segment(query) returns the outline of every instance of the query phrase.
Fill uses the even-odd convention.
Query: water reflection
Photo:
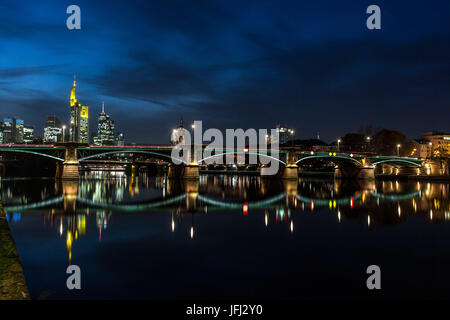
[[[182,223],[184,216],[190,215],[189,237],[193,239],[195,232],[194,215],[226,210],[237,211],[245,215],[263,210],[264,214],[263,224],[267,228],[272,223],[286,223],[291,233],[295,230],[293,216],[299,212],[314,212],[326,208],[325,213],[336,213],[336,222],[341,223],[346,220],[365,220],[368,227],[373,227],[378,224],[393,224],[408,220],[409,215],[419,215],[428,220],[450,220],[449,183],[383,181],[372,182],[362,181],[302,180],[298,182],[275,180],[266,180],[253,176],[202,176],[199,182],[171,180],[165,176],[151,177],[144,175],[128,178],[123,174],[101,176],[96,173],[92,176],[77,182],[62,182],[50,180],[1,180],[1,198],[8,220],[14,223],[20,223],[21,211],[36,211],[42,215],[43,223],[53,225],[66,240],[69,260],[73,243],[86,233],[86,218],[90,215],[94,214],[98,233],[98,241],[102,240],[102,230],[106,230],[114,212],[142,212],[161,211],[170,213],[170,231],[175,232],[178,224]]]
[[[171,234],[193,243],[204,236],[204,232],[209,228],[208,223],[221,219],[224,228],[232,227],[226,225],[231,216],[239,216],[241,220],[232,220],[243,223],[253,216],[257,217],[248,229],[229,234],[230,238],[244,232],[250,233],[262,227],[266,232],[279,235],[280,228],[292,237],[305,232],[309,220],[299,222],[302,217],[325,217],[324,229],[352,224],[370,232],[386,225],[398,225],[413,219],[421,223],[442,222],[450,219],[449,183],[393,181],[345,181],[302,179],[298,181],[267,180],[254,176],[205,175],[195,182],[171,180],[164,176],[152,177],[144,174],[128,177],[122,174],[102,175],[96,173],[78,182],[62,182],[49,179],[2,179],[0,193],[2,206],[13,231],[29,217],[36,217],[41,224],[34,222],[30,230],[36,230],[44,226],[52,230],[52,236],[65,245],[65,262],[72,263],[74,251],[83,238],[95,235],[95,239],[89,238],[89,246],[93,241],[100,243],[119,231],[126,231],[126,238],[121,238],[125,244],[133,236],[134,228],[142,224],[143,217],[161,214],[167,217],[163,222],[166,227],[157,231],[163,234]],[[114,224],[115,217],[121,217],[121,224]],[[232,228],[240,228],[234,224]]]

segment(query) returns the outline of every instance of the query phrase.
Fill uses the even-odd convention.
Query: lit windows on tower
[[[97,143],[100,145],[115,145],[115,124],[113,119],[111,119],[109,115],[105,113],[104,108],[104,102],[102,102],[102,112],[99,114],[98,121]]]

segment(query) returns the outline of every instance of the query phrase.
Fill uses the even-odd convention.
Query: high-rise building
[[[184,141],[184,137],[183,133],[185,129],[184,130],[183,119],[181,116],[179,127],[175,129],[173,129],[171,136],[171,143],[174,145],[176,145],[183,142]]]
[[[125,144],[124,133],[122,132],[118,134],[116,138],[116,145],[120,146],[124,146]]]
[[[75,90],[76,86],[76,82],[75,77],[72,89],[71,87],[70,100],[70,126],[69,131],[70,141],[77,142],[85,143],[89,143],[89,107],[81,105],[76,98]]]
[[[14,143],[14,136],[13,131],[14,123],[13,118],[4,118],[2,126],[3,132],[3,143]]]
[[[61,142],[62,140],[62,127],[61,122],[58,117],[54,116],[49,116],[46,121],[45,123],[44,132],[44,143],[50,143]]]
[[[17,117],[6,117],[1,125],[2,137],[2,143],[24,143],[24,121]]]
[[[293,139],[294,131],[294,130],[285,125],[278,125],[280,124],[276,125],[276,130],[278,133],[278,140],[277,142],[275,137],[270,137],[270,143],[274,144],[275,143],[283,144]]]
[[[17,143],[23,143],[24,141],[24,120],[23,120],[19,118],[14,118],[14,130],[13,128],[14,136],[14,142]]]
[[[29,144],[33,142],[34,134],[34,127],[32,126],[24,126],[23,133],[23,141],[24,143]]]
[[[115,137],[114,133],[115,129],[115,124],[113,119],[111,119],[109,115],[105,113],[104,108],[104,102],[102,102],[102,111],[99,115],[98,120],[98,127],[97,138],[100,145],[114,145],[115,143],[114,137]]]
[[[101,144],[101,142],[98,136],[97,132],[94,132],[92,135],[93,144],[96,145],[100,146]]]

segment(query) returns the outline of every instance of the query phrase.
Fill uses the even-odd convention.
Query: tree
[[[384,155],[397,155],[397,146],[400,145],[399,152],[400,156],[410,156],[412,151],[414,147],[412,141],[408,140],[405,135],[400,132],[386,129],[382,129],[373,136],[372,141],[372,147],[377,154]]]

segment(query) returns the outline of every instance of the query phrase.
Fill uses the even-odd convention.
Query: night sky
[[[450,0],[386,1],[373,0],[219,1],[210,0],[160,1],[10,1],[0,2],[0,117],[19,116],[36,128],[36,135],[42,136],[42,129],[47,116],[55,114],[67,125],[69,117],[69,96],[73,75],[77,75],[77,97],[82,104],[90,106],[91,129],[96,130],[97,117],[104,99],[106,111],[116,122],[116,130],[125,132],[127,142],[148,143],[168,143],[170,133],[182,115],[188,125],[194,120],[203,120],[203,128],[272,128],[279,123],[293,126],[298,139],[314,138],[318,130],[322,139],[329,142],[348,132],[357,132],[363,125],[400,130],[413,139],[428,130],[450,131]],[[381,6],[382,30],[367,30],[366,25],[366,9],[371,3]],[[81,30],[67,30],[66,25],[66,7],[75,3],[81,7]]]

